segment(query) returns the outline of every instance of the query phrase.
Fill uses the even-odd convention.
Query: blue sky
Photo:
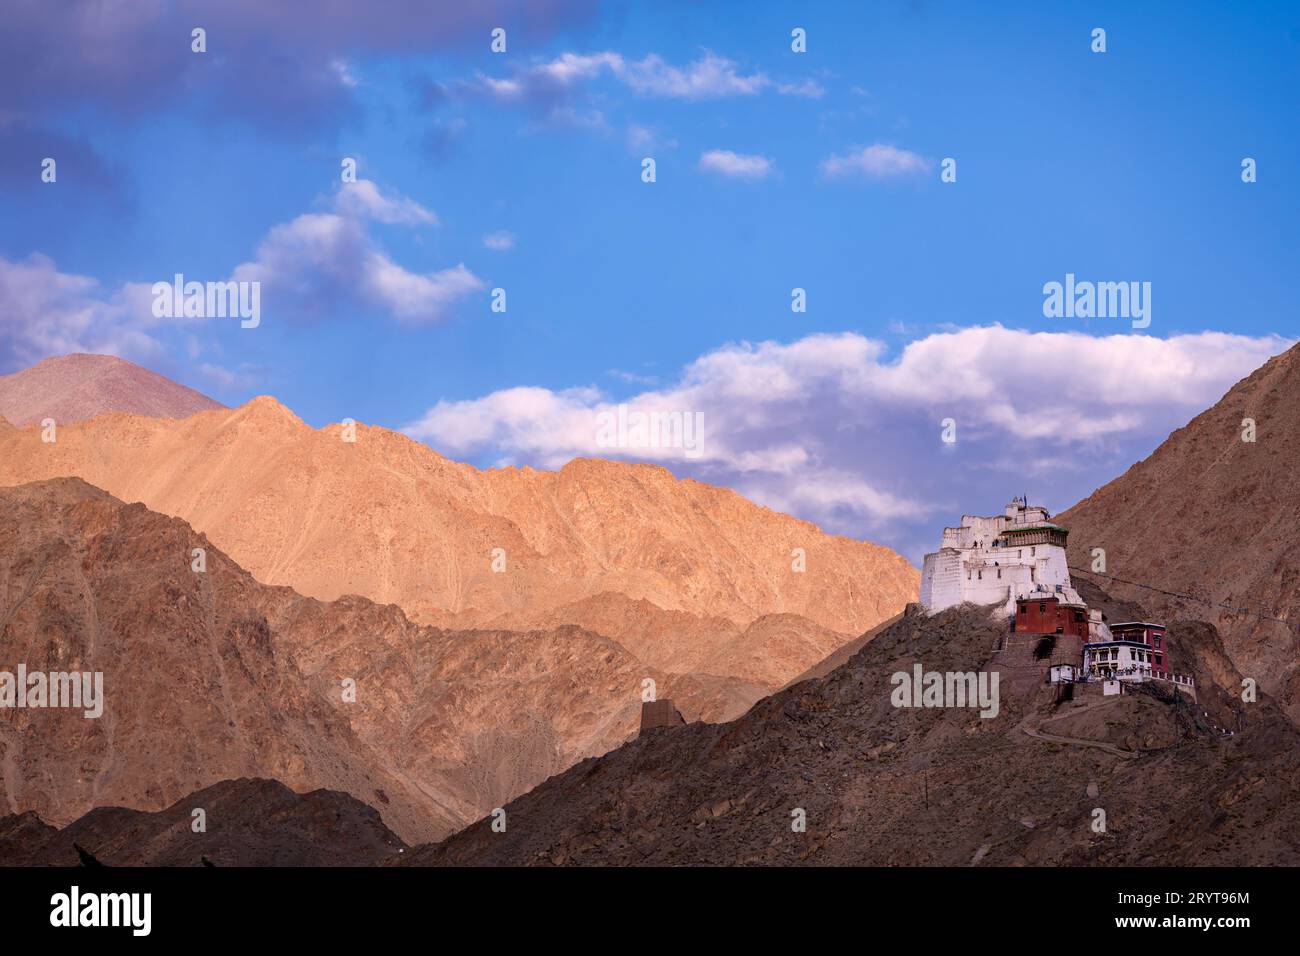
[[[407,430],[450,456],[478,463],[557,466],[577,453],[656,461],[847,533],[885,541],[915,558],[960,511],[994,511],[1014,492],[1062,509],[1115,475],[1294,337],[1300,183],[1295,105],[1300,88],[1300,9],[1294,4],[1063,4],[873,3],[482,3],[323,4],[312,17],[267,11],[257,2],[146,4],[108,16],[94,3],[19,3],[10,5],[0,58],[0,373],[70,350],[115,351],[231,404],[272,393],[315,427],[345,417]],[[263,284],[262,322],[152,320],[141,290],[178,272],[198,281],[256,277]],[[593,418],[618,403],[703,413],[709,450],[695,460],[666,449],[597,448]],[[1065,277],[1152,283],[1152,325],[1138,332],[1125,318],[1045,319],[1042,286]],[[358,199],[339,181],[341,159],[355,157],[366,194]],[[191,27],[207,29],[207,53],[190,51]],[[39,180],[44,156],[59,159],[56,183]],[[956,445],[939,442],[941,419],[957,422]],[[507,29],[507,52],[490,52],[490,30]],[[792,288],[807,289],[807,313],[790,311]],[[1242,158],[1258,161],[1258,182],[1241,182]],[[957,182],[940,182],[940,161],[957,160]],[[506,289],[507,312],[490,311],[491,289]],[[807,30],[807,53],[791,51],[792,28]],[[641,181],[642,158],[655,158],[657,182]],[[1106,53],[1091,52],[1093,28],[1106,29]]]

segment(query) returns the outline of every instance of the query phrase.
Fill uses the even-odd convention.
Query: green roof
[[[1032,531],[1051,530],[1066,532],[1067,529],[1051,523],[1045,523],[1029,526],[1006,528],[1003,533],[1007,534],[1020,533],[1024,533]]]

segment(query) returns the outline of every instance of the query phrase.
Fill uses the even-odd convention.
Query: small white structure
[[[1065,683],[1072,683],[1076,680],[1077,674],[1077,668],[1072,664],[1056,664],[1051,666],[1050,671],[1050,683],[1054,684]]]
[[[1103,696],[1112,696],[1122,694],[1122,686],[1120,681],[1116,680],[1107,680],[1103,682]]]
[[[931,614],[965,602],[983,605],[1000,604],[1007,615],[1015,615],[1017,598],[1055,597],[1060,604],[1083,607],[1084,602],[1072,585],[1066,557],[1066,530],[1052,523],[1046,508],[1028,505],[1025,498],[1014,497],[1002,514],[993,517],[963,516],[960,526],[944,528],[939,551],[924,556],[919,602]]]

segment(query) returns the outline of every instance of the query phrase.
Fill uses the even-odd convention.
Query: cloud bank
[[[1065,508],[1131,464],[1256,367],[1291,344],[1280,338],[1204,333],[1161,339],[1138,335],[1089,336],[1077,333],[1033,333],[992,325],[930,335],[910,343],[894,357],[882,342],[852,333],[813,335],[794,341],[731,344],[700,356],[683,369],[674,384],[619,399],[591,386],[557,390],[521,386],[462,401],[441,401],[404,430],[446,454],[490,462],[556,468],[578,455],[658,461],[678,473],[736,488],[759,502],[809,518],[834,531],[886,540],[915,558],[931,546],[933,528],[977,502],[996,510],[1014,493],[1028,492],[1054,509]],[[702,412],[703,440],[696,461],[672,447],[611,448],[597,441],[601,416],[614,414],[620,404],[648,415]],[[953,419],[957,442],[942,441],[943,421]]]

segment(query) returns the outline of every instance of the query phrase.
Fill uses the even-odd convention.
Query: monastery
[[[1192,678],[1170,673],[1166,632],[1163,624],[1138,621],[1109,624],[1100,610],[1090,609],[1072,584],[1066,553],[1067,530],[1051,522],[1049,511],[1018,496],[997,517],[963,516],[960,526],[944,528],[939,550],[924,557],[919,601],[929,615],[962,603],[993,606],[1007,621],[1009,635],[1040,638],[1035,643],[1035,657],[1046,662],[1051,683],[1102,682],[1105,694],[1121,693],[1123,683],[1164,680],[1194,695]]]

